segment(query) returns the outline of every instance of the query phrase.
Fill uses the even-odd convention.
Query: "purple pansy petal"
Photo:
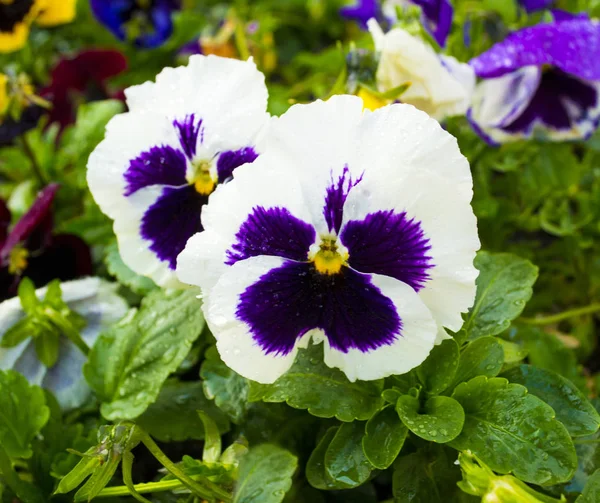
[[[530,131],[535,123],[539,122],[554,130],[570,130],[576,124],[586,119],[589,111],[598,105],[598,94],[595,88],[578,79],[557,70],[544,71],[538,88],[526,109],[511,123],[502,127],[506,131],[512,133]]]
[[[165,187],[160,197],[148,209],[143,216],[140,232],[142,237],[151,242],[150,248],[158,257],[162,261],[168,261],[170,269],[175,270],[177,257],[184,248],[189,238],[196,233],[202,231],[202,226],[200,220],[200,213],[202,205],[206,204],[208,200],[207,196],[201,196],[192,185],[178,188]]]
[[[348,222],[344,227],[340,236],[342,242],[349,250],[349,265],[354,269],[362,273],[374,273],[393,277],[409,285],[417,292],[424,287],[426,282],[430,278],[428,272],[433,266],[429,252],[431,246],[419,222],[408,218],[405,213],[395,213],[391,211],[381,211],[367,215],[363,221],[353,220]]]
[[[435,39],[440,46],[444,47],[451,28],[453,16],[453,8],[449,0],[410,0],[415,4],[421,7],[423,15],[423,24]]]
[[[0,262],[5,263],[8,259],[10,253],[15,246],[31,237],[37,231],[42,231],[33,245],[34,249],[41,248],[50,237],[52,220],[52,216],[51,212],[52,204],[59,187],[55,182],[46,187],[38,194],[37,198],[27,212],[18,221],[7,237],[0,251]]]
[[[518,0],[527,12],[532,12],[543,9],[547,8],[554,3],[554,0]]]
[[[558,22],[566,21],[575,19],[579,19],[588,20],[590,19],[588,14],[584,12],[578,13],[574,13],[567,11],[559,9],[552,9],[552,15],[555,21]]]
[[[328,228],[330,232],[339,232],[343,217],[343,208],[349,193],[351,189],[359,183],[362,179],[362,175],[357,180],[353,180],[347,165],[346,165],[341,176],[337,178],[337,183],[332,179],[330,184],[326,189],[325,205],[323,211]]]
[[[177,120],[173,121],[181,146],[188,159],[192,160],[196,154],[198,139],[199,134],[200,136],[200,143],[203,143],[203,136],[202,119],[196,119],[195,113],[186,116],[184,120]]]
[[[309,247],[314,243],[316,235],[312,226],[295,217],[286,208],[274,208],[266,209],[258,206],[247,218],[236,235],[236,241],[228,251],[226,264],[231,265],[238,261],[261,255],[277,256],[299,261],[307,261]]]
[[[220,154],[217,161],[217,170],[219,183],[223,183],[231,178],[235,169],[244,164],[253,162],[258,158],[258,154],[253,147],[245,147],[240,149],[232,151],[225,151]]]
[[[353,348],[365,352],[393,343],[401,334],[402,323],[392,301],[371,283],[370,277],[345,268],[337,275],[324,275],[317,272],[312,264],[294,262],[290,261],[264,275],[241,294],[236,314],[239,319],[248,325],[255,341],[267,354],[285,355],[292,351],[298,339],[311,330],[322,329],[327,337],[330,347],[344,353]]]
[[[186,157],[182,152],[170,146],[164,146],[153,147],[149,150],[142,153],[130,162],[130,164],[124,175],[126,181],[125,196],[129,196],[141,189],[148,186],[157,185],[181,186],[187,184],[186,176]]]
[[[376,18],[380,17],[380,9],[377,0],[356,0],[355,4],[343,7],[339,11],[341,16],[347,19],[356,21],[360,25],[362,29],[367,29],[367,21],[372,18]]]
[[[484,78],[492,78],[500,76],[526,66],[552,65],[567,73],[577,76],[585,80],[600,80],[600,60],[597,56],[600,52],[600,26],[599,22],[582,19],[572,19],[574,20],[539,25],[522,29],[510,35],[502,42],[495,45],[486,52],[473,59],[470,63],[478,76]]]

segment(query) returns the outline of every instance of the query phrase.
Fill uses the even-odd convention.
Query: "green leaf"
[[[590,435],[596,432],[600,426],[600,416],[593,406],[576,386],[565,378],[552,371],[524,364],[510,370],[502,375],[511,382],[520,384],[526,387],[530,394],[535,395],[553,408],[556,414],[556,418],[566,427],[570,435],[574,437]]]
[[[365,429],[365,434],[362,440],[362,444],[365,455],[370,463],[378,469],[386,469],[392,464],[400,452],[404,443],[408,433],[408,429],[401,421],[394,407],[388,406],[375,414],[367,423]]]
[[[105,263],[109,273],[116,278],[118,282],[127,286],[134,292],[140,295],[144,295],[157,288],[157,285],[149,278],[137,274],[130,269],[123,261],[119,253],[118,246],[115,242],[106,248],[105,253]]]
[[[215,422],[209,415],[202,411],[198,410],[197,413],[203,424],[205,437],[203,452],[203,461],[207,463],[216,463],[221,455],[222,444],[221,443],[221,438],[219,430]]]
[[[460,480],[460,470],[454,463],[456,456],[450,457],[442,446],[431,446],[400,458],[394,463],[393,482],[394,503],[458,503],[459,500],[457,496],[460,492],[455,484]]]
[[[396,405],[396,410],[403,423],[416,435],[428,441],[439,443],[446,443],[457,437],[462,430],[465,418],[464,412],[460,404],[452,398],[443,396],[437,396],[428,398],[421,412],[419,399],[409,395],[400,397]]]
[[[373,468],[366,456],[362,447],[362,440],[365,430],[365,424],[361,422],[356,421],[351,423],[344,423],[339,427],[327,449],[324,456],[324,464],[326,475],[333,484],[339,488],[352,488],[357,487],[366,481],[369,477]]]
[[[250,450],[248,454],[243,458],[240,467],[239,478],[233,496],[233,503],[278,503],[283,501],[286,492],[291,488],[293,475],[297,468],[297,458],[288,451],[277,446],[269,444],[264,444]]]
[[[20,300],[22,308],[26,313],[30,314],[40,303],[35,291],[35,286],[32,280],[26,277],[21,280],[18,289],[18,296]]]
[[[226,433],[229,429],[229,422],[223,412],[204,396],[201,383],[196,381],[192,382],[180,382],[174,379],[166,381],[156,399],[136,421],[139,426],[157,440],[164,442],[184,441],[189,439],[200,440],[205,438],[203,422],[195,411],[202,411],[211,417],[215,422],[220,433]]]
[[[5,332],[0,341],[0,347],[11,348],[16,346],[31,337],[34,337],[38,334],[35,326],[27,316],[14,324]]]
[[[444,341],[439,345],[435,346],[427,358],[417,369],[417,374],[427,391],[432,394],[438,394],[445,390],[452,382],[456,373],[459,360],[459,351],[458,344],[452,338]]]
[[[306,466],[306,477],[310,484],[315,488],[324,490],[345,488],[342,484],[331,479],[325,469],[325,454],[340,427],[331,427],[326,431],[324,435],[320,440],[310,456]]]
[[[532,287],[538,277],[538,268],[529,261],[507,253],[494,254],[486,252],[479,252],[475,260],[475,265],[480,272],[477,281],[477,292],[475,302],[467,317],[463,328],[469,340],[474,340],[480,337],[499,334],[510,326],[511,321],[518,317],[522,312],[533,291]]]
[[[600,469],[595,471],[593,475],[589,478],[587,483],[581,495],[577,498],[576,503],[597,503],[600,499]]]
[[[484,375],[488,377],[495,377],[501,371],[504,361],[504,353],[503,348],[498,339],[491,337],[482,337],[470,343],[469,343],[461,353],[457,371],[455,377],[453,386],[471,379],[480,375]]]
[[[0,444],[11,458],[28,458],[32,456],[31,442],[44,426],[50,417],[50,411],[46,404],[43,390],[37,386],[30,386],[26,379],[16,371],[0,371]]]
[[[301,409],[306,409],[312,414],[319,417],[328,418],[335,417],[341,421],[349,422],[355,420],[368,420],[382,405],[381,393],[383,388],[383,380],[373,381],[358,381],[351,384],[341,370],[327,367],[323,361],[323,345],[310,345],[306,350],[299,350],[295,362],[289,371],[272,384],[262,384],[251,382],[249,401],[284,402],[293,407]]]
[[[34,338],[34,344],[37,356],[41,363],[48,368],[52,368],[58,360],[60,347],[59,337],[56,333],[48,332],[38,335],[40,336]]]
[[[461,451],[469,450],[496,472],[504,474],[512,472],[523,481],[540,485],[550,485],[568,481],[572,476],[577,466],[576,453],[570,437],[564,426],[556,420],[553,409],[538,398],[528,393],[526,387],[516,384],[511,384],[505,379],[480,376],[458,386],[452,396],[463,406],[465,413],[465,424],[462,432],[450,445]]]
[[[248,403],[249,385],[247,380],[233,371],[222,362],[215,346],[212,346],[206,351],[205,360],[202,365],[200,375],[203,380],[203,387],[205,395],[211,400],[214,400],[216,405],[224,412],[225,412],[234,423],[239,424],[243,419],[246,414],[248,407]]]
[[[204,328],[204,322],[196,290],[170,291],[156,291],[151,293],[143,300],[140,310],[134,316],[130,316],[99,337],[91,352],[83,371],[88,382],[102,402],[101,413],[108,420],[137,418],[155,400],[166,378],[177,369]]]

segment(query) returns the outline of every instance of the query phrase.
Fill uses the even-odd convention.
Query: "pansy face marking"
[[[204,298],[203,310],[224,362],[245,377],[262,382],[273,382],[292,365],[298,348],[313,342],[323,342],[325,364],[342,369],[350,380],[373,379],[406,372],[424,361],[436,341],[448,337],[443,327],[458,331],[462,323],[461,314],[474,302],[476,271],[472,263],[478,244],[475,219],[469,203],[473,187],[467,161],[460,155],[455,141],[433,119],[409,105],[397,104],[363,113],[362,99],[350,96],[338,96],[324,102],[295,106],[271,123],[266,133],[264,153],[251,165],[238,168],[232,181],[215,192],[203,212],[204,231],[192,237],[178,258],[177,275],[182,282],[201,286]]]
[[[174,273],[177,257],[190,237],[203,229],[200,218],[201,210],[219,184],[229,182],[236,167],[255,161],[259,154],[257,145],[258,135],[267,119],[264,79],[252,62],[242,62],[215,57],[193,56],[188,67],[165,70],[157,79],[157,83],[147,83],[126,91],[130,112],[117,117],[108,125],[106,138],[91,156],[88,168],[88,180],[92,193],[104,212],[114,219],[121,255],[130,268],[141,274],[149,276],[162,286],[179,286]]]
[[[295,217],[283,208],[256,208],[240,228],[236,241],[227,252],[227,265],[258,255],[272,255],[286,259],[282,266],[268,273],[242,293],[236,315],[250,327],[255,341],[268,353],[288,354],[303,335],[314,329],[322,330],[332,348],[347,354],[351,348],[368,351],[393,342],[402,335],[402,321],[393,304],[371,281],[367,273],[377,273],[395,277],[419,292],[429,277],[428,271],[433,265],[427,253],[430,247],[419,223],[391,210],[367,214],[363,220],[349,220],[342,225],[344,204],[351,190],[362,181],[362,176],[353,182],[347,165],[336,183],[327,186],[323,211],[327,231],[319,234],[314,226]],[[269,313],[278,303],[281,318],[276,323]],[[299,309],[298,315],[293,316],[292,309]]]

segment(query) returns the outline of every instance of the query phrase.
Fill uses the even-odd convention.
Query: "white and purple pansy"
[[[422,363],[436,343],[447,337],[444,327],[457,331],[462,325],[462,314],[473,304],[477,272],[472,263],[479,244],[476,221],[471,206],[472,180],[468,162],[460,153],[455,139],[441,128],[437,122],[408,104],[394,104],[371,112],[363,109],[362,99],[351,96],[334,96],[329,101],[294,106],[280,118],[273,118],[265,136],[265,152],[251,165],[237,169],[231,182],[218,190],[202,213],[203,232],[192,237],[178,260],[177,273],[180,281],[202,287],[204,312],[224,362],[243,376],[264,383],[273,382],[291,367],[298,348],[323,340],[326,365],[342,369],[350,380],[370,380],[406,372]]]
[[[125,90],[129,112],[116,116],[108,124],[105,138],[91,155],[88,165],[88,181],[92,194],[104,213],[113,219],[120,252],[125,264],[138,273],[150,277],[159,285],[165,287],[179,286],[175,273],[177,257],[190,237],[201,230],[200,211],[217,185],[228,181],[237,167],[254,161],[259,155],[259,136],[269,117],[266,111],[267,93],[263,76],[251,61],[245,62],[213,56],[191,56],[188,67],[168,68],[157,76],[156,83],[149,82]]]
[[[468,117],[476,131],[490,144],[497,144],[534,137],[557,141],[584,139],[590,136],[597,127],[600,120],[600,57],[600,23],[581,16],[571,16],[560,13],[555,22],[542,24],[517,31],[470,62],[477,75],[484,80],[477,85]]]

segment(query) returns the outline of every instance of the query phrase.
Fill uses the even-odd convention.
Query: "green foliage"
[[[417,368],[417,374],[420,380],[427,391],[432,394],[438,394],[445,390],[452,382],[455,376],[459,362],[459,349],[457,344],[453,339],[443,341],[440,345],[434,347],[426,360]]]
[[[505,379],[480,376],[459,385],[452,395],[464,408],[465,420],[462,432],[450,445],[461,451],[469,450],[493,470],[501,474],[512,473],[523,481],[543,485],[550,485],[568,481],[573,475],[577,465],[575,449],[566,429],[555,417],[553,409],[535,396],[528,394],[526,387],[516,384],[511,384]]]
[[[138,312],[129,316],[99,338],[90,353],[88,362],[83,369],[85,377],[102,402],[101,413],[107,419],[132,419],[142,414],[151,403],[155,401],[165,380],[180,364],[186,356],[193,342],[198,338],[204,327],[204,322],[196,292],[192,290],[185,291],[154,291],[145,298]]]
[[[203,422],[196,411],[202,411],[207,414],[217,422],[218,430],[221,434],[229,431],[229,422],[226,416],[210,401],[204,395],[201,382],[182,382],[172,379],[166,381],[155,400],[149,406],[142,415],[135,420],[137,424],[155,438],[163,442],[181,441],[191,439],[203,440],[205,436]]]
[[[451,441],[459,435],[465,421],[465,413],[460,404],[455,399],[444,396],[437,396],[427,399],[422,407],[418,398],[408,395],[400,397],[396,405],[396,411],[405,425],[416,435],[431,442],[444,443]]]
[[[503,374],[503,376],[511,382],[520,384],[526,387],[529,393],[538,397],[552,407],[556,413],[556,417],[566,428],[572,437],[576,437],[590,435],[596,432],[600,426],[600,415],[579,389],[571,382],[553,371],[534,367],[530,365],[521,365]]]
[[[482,375],[489,377],[496,377],[500,372],[504,362],[504,352],[503,347],[499,340],[493,337],[486,336],[469,343],[463,350],[460,355],[460,359],[455,376],[454,385],[468,381],[473,378]]]
[[[44,426],[49,419],[50,411],[47,406],[43,390],[37,386],[30,386],[25,378],[17,372],[9,370],[10,371],[0,371],[0,450],[4,450],[9,457],[30,458],[33,453],[31,445],[34,438]]]
[[[583,491],[581,495],[577,498],[576,503],[592,503],[597,502],[600,498],[600,470],[597,470],[590,478]]]
[[[474,340],[480,337],[499,334],[510,326],[511,321],[518,317],[522,312],[527,301],[531,298],[533,285],[538,275],[538,269],[528,261],[510,254],[493,254],[486,252],[481,252],[476,257],[475,264],[480,273],[477,279],[477,293],[474,305],[467,316],[463,329],[469,340]]]
[[[239,479],[234,492],[233,503],[280,503],[284,498],[285,494],[290,488],[292,484],[292,477],[297,468],[297,458],[287,451],[274,445],[264,444],[250,450],[241,463]]]
[[[339,370],[327,367],[323,362],[322,353],[322,345],[312,345],[306,350],[299,350],[295,362],[290,370],[275,382],[267,385],[251,382],[249,401],[284,402],[293,407],[301,409],[306,409],[312,414],[319,417],[328,418],[335,417],[341,421],[367,420],[381,407],[383,402],[380,396],[383,388],[383,381],[358,381],[353,383],[349,382],[343,373]]]
[[[394,407],[387,406],[378,412],[366,423],[365,432],[362,441],[363,450],[368,461],[375,467],[379,469],[386,469],[393,463],[401,450],[407,437],[408,431],[407,427],[402,423]]]
[[[242,421],[247,411],[248,405],[249,384],[247,380],[237,374],[222,362],[215,347],[213,346],[206,351],[205,359],[202,365],[200,375],[202,379],[203,387],[205,394],[209,399],[214,400],[216,405],[224,412],[225,412],[234,423],[238,423]]]

